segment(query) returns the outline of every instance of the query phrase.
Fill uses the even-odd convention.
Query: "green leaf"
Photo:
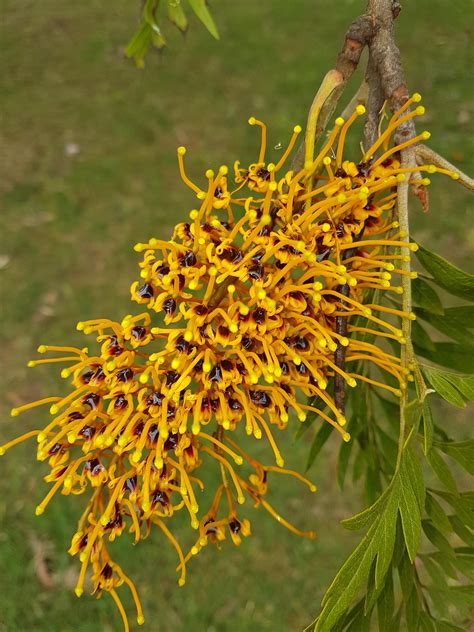
[[[417,344],[420,347],[432,352],[435,351],[435,344],[426,331],[420,324],[419,321],[416,320],[411,323],[411,335],[413,342]]]
[[[379,457],[384,459],[386,461],[389,471],[394,471],[396,463],[398,448],[397,442],[392,439],[379,425],[376,429],[378,439],[379,438],[381,450],[380,451]]]
[[[465,402],[458,389],[450,381],[445,378],[445,375],[442,371],[426,367],[424,367],[422,371],[425,376],[437,393],[444,399],[453,405],[461,408],[465,408]]]
[[[432,367],[426,367],[424,369],[429,381],[431,375],[432,376],[438,377],[448,382],[460,392],[464,399],[468,401],[474,401],[474,374],[462,374],[436,368]]]
[[[427,455],[427,460],[429,464],[441,483],[451,492],[457,495],[458,493],[456,482],[449,468],[437,450],[432,449]]]
[[[425,518],[422,522],[423,531],[432,544],[445,556],[452,561],[454,557],[454,551],[449,542],[441,532],[436,529],[432,522]]]
[[[315,435],[309,452],[308,459],[306,466],[306,472],[312,466],[317,456],[329,438],[333,430],[333,426],[326,422],[323,422]]]
[[[412,590],[408,598],[405,603],[405,618],[407,630],[409,632],[418,632],[418,624],[420,613],[420,604],[418,594],[416,590]]]
[[[471,330],[474,329],[474,305],[468,305],[466,306],[461,306],[446,308],[444,312],[447,319],[454,324]]]
[[[144,67],[143,58],[151,43],[151,28],[149,24],[143,23],[139,29],[132,38],[125,50],[125,55],[129,58],[133,58],[137,66]]]
[[[433,620],[427,612],[420,610],[419,615],[418,624],[420,632],[436,632],[435,624]]]
[[[467,610],[474,605],[474,591],[472,590],[472,586],[449,586],[447,591],[442,591],[432,590],[432,597],[434,596],[440,599],[444,599],[446,602],[451,603],[459,610],[467,614]]]
[[[337,479],[340,489],[342,490],[344,486],[344,483],[348,465],[354,442],[352,439],[351,441],[347,442],[342,442],[340,446],[339,451],[337,467]]]
[[[462,628],[450,622],[446,621],[436,620],[436,631],[439,632],[466,632],[464,628]]]
[[[466,373],[474,373],[474,363],[472,349],[456,343],[448,342],[434,342],[435,351],[428,350],[414,343],[414,348],[417,355],[424,357],[436,364]]]
[[[421,264],[432,276],[435,283],[450,293],[466,300],[474,301],[474,276],[463,271],[450,263],[438,255],[419,245],[416,255]]]
[[[387,629],[386,632],[400,632],[401,628],[401,626],[402,606],[400,606],[396,614],[390,623],[390,624]]]
[[[466,375],[451,372],[447,371],[442,371],[443,378],[447,380],[457,388],[461,393],[466,400],[473,402],[474,400],[474,375],[470,374]]]
[[[420,512],[423,512],[425,499],[425,489],[423,473],[421,463],[417,456],[416,452],[412,447],[404,450],[400,468],[400,484],[405,485],[410,481],[412,488],[413,488]]]
[[[421,514],[419,504],[407,472],[402,473],[402,466],[399,471],[401,476],[400,483],[400,499],[399,508],[404,537],[410,559],[413,562],[419,547],[421,528]]]
[[[143,20],[150,26],[151,40],[155,47],[160,50],[164,47],[166,43],[156,16],[156,13],[158,9],[159,0],[146,0],[143,11]]]
[[[376,560],[374,560],[370,569],[367,584],[364,605],[363,609],[365,614],[371,612],[377,600],[379,595],[383,588],[383,582],[377,587],[375,582],[375,578]]]
[[[443,451],[447,455],[458,462],[469,474],[474,475],[474,439],[470,439],[462,442],[446,442],[436,441],[435,443],[436,447]]]
[[[393,482],[378,499],[374,504],[361,512],[347,519],[342,520],[341,523],[346,529],[353,530],[358,530],[368,526],[372,525],[375,520],[385,508],[388,498],[392,492]]]
[[[424,454],[427,455],[431,449],[433,443],[433,439],[434,427],[432,415],[430,407],[428,403],[425,398],[423,405],[423,414],[422,412],[423,424],[424,435],[423,448]]]
[[[454,563],[457,569],[466,577],[474,581],[474,561],[472,553],[463,554],[463,553],[456,554],[453,564]]]
[[[405,553],[398,568],[398,573],[400,581],[400,586],[402,591],[403,599],[406,602],[409,598],[412,591],[415,590],[416,583],[414,573],[414,566],[411,562],[408,555]]]
[[[408,403],[405,407],[404,412],[407,428],[414,431],[415,434],[418,429],[418,425],[422,414],[423,408],[423,404],[419,399],[414,399]]]
[[[420,318],[428,323],[442,333],[463,345],[473,348],[473,339],[472,334],[468,329],[456,322],[451,322],[447,315],[441,315],[433,314],[426,310],[419,308],[414,308],[414,312],[418,318]],[[430,345],[423,344],[424,347],[430,349],[434,346],[432,342],[431,348]],[[422,344],[422,343],[417,340],[417,343]]]
[[[170,21],[178,27],[181,31],[185,32],[188,26],[188,22],[185,14],[182,8],[180,0],[167,0],[167,7],[168,17]]]
[[[435,562],[429,554],[421,556],[421,558],[426,571],[429,575],[434,585],[441,589],[446,589],[448,584],[447,583],[446,575],[436,562]]]
[[[370,628],[371,612],[366,615],[364,613],[364,609],[362,608],[358,611],[356,616],[350,624],[350,626],[348,629],[354,632],[370,632]]]
[[[474,533],[465,526],[465,525],[456,514],[449,516],[450,522],[454,531],[458,536],[462,540],[470,547],[474,547]]]
[[[435,527],[441,532],[445,534],[451,533],[453,529],[448,517],[443,509],[437,500],[432,495],[428,493],[425,500],[425,506],[426,512],[431,519]]]
[[[330,632],[347,609],[357,593],[360,587],[367,578],[375,558],[377,558],[375,576],[376,585],[382,582],[392,558],[395,539],[398,505],[399,498],[397,480],[394,478],[394,484],[387,490],[389,494],[384,497],[385,506],[371,526],[364,538],[342,566],[327,591],[322,602],[322,610],[315,627],[315,632]],[[375,517],[375,511],[371,514]]]
[[[439,551],[435,551],[431,553],[431,557],[438,565],[443,571],[446,577],[457,580],[458,578],[458,574],[455,568],[452,563],[452,558],[449,558]]]
[[[412,298],[414,303],[420,307],[425,309],[434,314],[443,314],[444,312],[441,302],[435,290],[424,280],[418,277],[418,278],[412,280],[411,286],[412,290]]]
[[[393,575],[391,570],[387,574],[383,589],[377,602],[378,628],[380,630],[385,630],[388,628],[389,624],[392,619],[395,605],[395,600],[393,584]]]
[[[363,613],[364,600],[362,598],[345,614],[333,628],[333,632],[343,632],[344,630],[351,629],[351,627],[361,612]]]
[[[205,0],[188,0],[189,3],[192,9],[198,18],[204,25],[213,37],[218,40],[219,36],[215,23],[206,5]]]
[[[385,577],[391,562],[394,548],[397,522],[397,509],[400,501],[398,493],[394,489],[388,498],[386,507],[381,517],[377,532],[378,542],[378,552],[375,573],[375,583],[376,587],[381,587],[383,578]]]
[[[438,496],[439,496],[448,502],[453,508],[458,516],[464,524],[474,530],[474,504],[471,495],[467,492],[456,494],[439,490],[431,490]]]

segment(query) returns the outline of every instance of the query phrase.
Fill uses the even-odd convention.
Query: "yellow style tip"
[[[42,515],[44,512],[44,508],[40,505],[38,505],[35,509],[35,515],[38,516]]]
[[[19,410],[16,408],[12,408],[10,412],[10,415],[13,417],[15,417],[19,415]]]
[[[53,404],[49,409],[51,414],[54,415],[58,412],[59,408],[56,404]]]
[[[40,345],[39,347],[38,345],[37,352],[40,353],[45,353],[47,349],[45,345]]]
[[[136,451],[132,454],[131,458],[131,461],[135,462],[133,463],[138,463],[140,460],[142,456],[142,455],[140,451]]]
[[[6,450],[2,447],[0,447],[0,456],[3,456],[5,454]]]
[[[141,616],[137,616],[137,624],[139,625],[143,625],[145,623],[145,619],[143,615],[139,615]]]
[[[182,146],[181,146],[177,148],[177,151],[178,155],[183,156],[186,152],[186,147]]]
[[[364,114],[365,114],[366,110],[365,106],[361,104],[359,104],[356,108],[356,113],[360,116]]]
[[[178,581],[178,585],[179,587],[183,587],[185,584],[185,580],[182,578],[181,577]],[[193,553],[191,554],[196,554],[197,552],[196,550],[196,553],[191,552]],[[194,546],[193,549],[195,548]]]
[[[29,361],[28,361],[27,365],[30,369],[31,368],[36,366],[36,362],[32,360],[31,360]]]
[[[252,126],[256,124],[256,120],[255,117],[251,116],[253,117],[249,117],[248,121],[249,125],[253,125]]]
[[[414,93],[412,96],[412,101],[416,103],[421,101],[422,99],[422,97],[420,93]]]
[[[347,432],[343,434],[343,437],[342,437],[345,442],[349,442],[351,439],[351,435]]]
[[[423,140],[427,140],[431,137],[431,133],[430,132],[425,130],[425,131],[422,132],[421,136]]]
[[[311,484],[309,488],[312,493],[313,491],[313,493],[317,491],[317,486],[313,484]]]
[[[76,587],[74,591],[77,597],[79,598],[81,597],[83,593],[83,589],[78,587]]]
[[[339,127],[343,125],[344,125],[345,120],[341,117],[337,117],[335,121],[335,125]]]
[[[303,128],[299,125],[295,125],[293,129],[294,133],[298,134],[301,133],[302,129]]]

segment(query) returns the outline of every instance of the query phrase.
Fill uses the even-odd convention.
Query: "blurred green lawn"
[[[184,39],[169,30],[169,48],[162,55],[150,54],[144,71],[137,70],[121,53],[137,19],[139,1],[67,3],[63,1],[2,0],[2,195],[0,270],[3,294],[1,344],[4,401],[0,429],[3,441],[42,423],[39,412],[11,419],[7,409],[61,388],[51,368],[25,368],[39,343],[83,342],[74,323],[95,316],[121,317],[130,310],[128,284],[135,278],[137,258],[131,245],[152,235],[168,238],[172,225],[193,207],[193,199],[177,177],[175,146],[187,144],[189,171],[199,179],[206,167],[254,158],[258,142],[246,120],[252,114],[268,122],[271,145],[284,144],[294,123],[302,123],[319,81],[334,61],[348,23],[366,4],[361,0],[249,0],[212,2],[222,39],[215,43],[195,21]],[[343,495],[334,483],[337,442],[330,444],[311,473],[320,490],[316,497],[307,495],[295,482],[279,479],[273,503],[298,526],[319,531],[315,543],[297,539],[262,512],[253,522],[253,535],[237,551],[226,545],[221,553],[208,549],[190,563],[187,586],[177,589],[174,553],[157,533],[130,553],[130,546],[119,546],[119,556],[142,592],[149,631],[285,631],[301,629],[317,611],[321,594],[355,540],[337,522],[360,506],[360,498],[348,488]],[[46,469],[35,461],[32,441],[8,453],[1,461],[0,492],[0,629],[10,632],[114,632],[122,627],[110,600],[76,599],[73,593],[76,565],[65,552],[83,499],[55,499],[42,518],[34,518],[34,508],[47,489],[40,479]],[[472,146],[468,145],[472,111],[469,49],[471,0],[406,0],[397,29],[410,87],[424,94],[427,113],[425,124],[432,132],[431,145],[465,170],[472,169]],[[430,214],[425,215],[413,205],[415,236],[461,265],[474,241],[474,228],[468,218],[469,195],[448,180],[433,177]],[[308,451],[307,440],[294,444],[289,436],[283,443],[288,464],[301,468]],[[45,589],[41,563],[55,587]],[[270,458],[262,444],[261,456]]]

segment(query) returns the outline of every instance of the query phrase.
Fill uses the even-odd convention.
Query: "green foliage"
[[[474,275],[468,273],[463,271],[436,254],[421,246],[416,254],[419,261],[426,271],[432,275],[434,283],[448,292],[463,299],[474,301]]]
[[[474,305],[464,305],[445,308],[434,286],[474,301],[472,277],[426,249],[421,247],[417,256],[431,277],[421,277],[413,281],[413,298],[416,316],[426,322],[426,329],[415,321],[412,331],[412,339],[418,355],[433,362],[436,366],[419,361],[414,372],[415,382],[408,387],[404,409],[390,396],[382,396],[369,385],[348,399],[347,414],[352,441],[339,447],[337,480],[342,486],[352,463],[352,481],[364,480],[365,495],[370,507],[341,522],[349,530],[365,530],[365,535],[340,569],[323,598],[319,616],[307,629],[316,632],[367,630],[377,621],[379,630],[433,631],[464,630],[473,602],[474,550],[474,493],[460,491],[457,481],[474,472],[474,440],[458,440],[451,437],[452,429],[449,424],[438,425],[432,414],[431,405],[435,397],[461,409],[474,400],[474,351],[471,333],[474,322]],[[332,431],[321,426],[316,433],[310,451],[308,467],[312,465]],[[432,338],[439,335],[450,338],[452,343]]]
[[[143,8],[140,26],[129,42],[125,51],[127,57],[135,59],[136,65],[143,68],[145,56],[151,45],[160,51],[166,46],[166,41],[162,31],[162,23],[165,18],[184,33],[188,27],[187,15],[182,5],[182,0],[145,0]],[[215,39],[219,39],[217,28],[205,0],[186,0],[190,8],[208,31]]]

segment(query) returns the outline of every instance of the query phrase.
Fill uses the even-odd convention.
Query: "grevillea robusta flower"
[[[401,123],[424,112],[421,106],[408,113],[408,106],[420,99],[416,94],[389,120],[384,132],[357,164],[343,157],[346,134],[354,120],[365,113],[360,105],[346,122],[339,118],[316,158],[296,171],[283,168],[302,128],[296,126],[288,146],[276,164],[266,162],[266,127],[253,117],[248,121],[261,129],[261,146],[257,162],[243,169],[237,161],[233,167],[234,186],[227,166],[206,172],[204,186],[193,183],[184,171],[184,148],[177,149],[181,178],[195,192],[198,202],[186,221],[177,225],[170,241],[153,238],[134,247],[143,254],[139,280],[131,285],[132,300],[147,307],[147,311],[115,321],[99,319],[78,323],[78,329],[96,338],[96,350],[40,345],[39,353],[60,352],[61,356],[29,362],[31,366],[49,362],[65,363],[60,376],[71,381],[72,389],[65,397],[50,397],[13,409],[12,415],[49,403],[52,419],[43,429],[30,432],[0,447],[0,454],[26,438],[37,436],[39,461],[49,461],[51,489],[36,509],[39,516],[55,494],[91,494],[71,542],[70,555],[78,555],[81,566],[75,594],[81,595],[89,566],[93,593],[109,592],[120,610],[126,631],[129,625],[116,588],[126,582],[134,596],[139,624],[144,620],[136,589],[121,567],[111,559],[106,545],[127,530],[137,543],[156,525],[177,551],[179,584],[184,585],[187,561],[210,542],[218,545],[229,537],[236,544],[250,534],[250,524],[238,508],[247,500],[265,509],[296,534],[313,537],[313,532],[302,532],[278,515],[265,498],[269,481],[277,474],[293,475],[313,491],[317,488],[295,471],[286,469],[275,436],[297,417],[302,423],[310,412],[335,428],[345,442],[351,439],[345,428],[346,420],[328,388],[336,373],[352,388],[361,380],[399,395],[409,378],[397,355],[380,343],[386,338],[404,345],[403,333],[391,317],[413,318],[412,314],[366,300],[374,291],[403,293],[393,279],[404,273],[397,265],[403,257],[400,247],[416,250],[393,220],[397,184],[411,171],[443,171],[430,164],[403,170],[398,159],[399,149],[430,135],[426,132],[400,146],[390,146],[391,135]],[[201,512],[196,495],[204,486],[196,474],[214,460],[221,475],[210,506]],[[186,556],[172,533],[169,519],[179,510],[185,511],[196,534],[195,542]],[[275,465],[263,465],[241,448],[241,430],[257,440],[265,437],[273,452]],[[353,368],[367,362],[387,377],[378,381]],[[338,345],[346,348],[344,369],[334,359]],[[336,326],[337,318],[351,319],[343,336]],[[362,338],[361,333],[373,334],[374,343]]]

